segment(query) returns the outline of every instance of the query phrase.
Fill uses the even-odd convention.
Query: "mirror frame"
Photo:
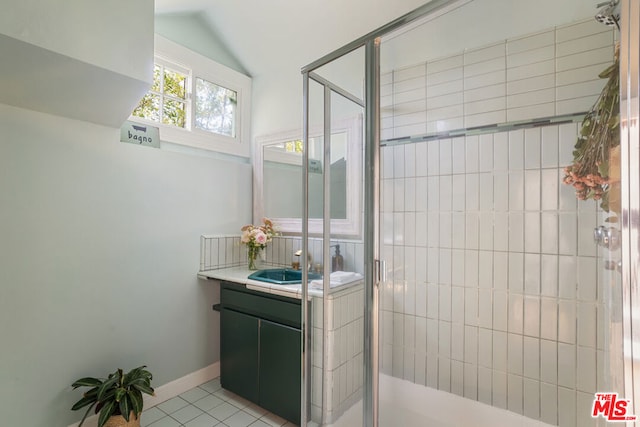
[[[331,234],[337,236],[343,236],[351,238],[360,238],[362,231],[362,192],[363,180],[362,165],[363,119],[362,114],[349,118],[332,122],[332,133],[338,133],[342,131],[347,132],[347,158],[346,219],[331,219]],[[253,156],[253,215],[254,223],[258,223],[265,217],[264,206],[264,170],[263,166],[264,156],[264,147],[276,143],[302,139],[302,131],[298,129],[274,133],[256,138]],[[271,218],[279,232],[287,234],[302,234],[302,218]],[[309,235],[323,235],[323,218],[309,219]],[[309,137],[314,138],[322,135],[322,127],[310,130]],[[323,167],[323,173],[327,169]]]

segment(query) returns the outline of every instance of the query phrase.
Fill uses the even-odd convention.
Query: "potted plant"
[[[153,395],[155,390],[151,387],[152,374],[146,370],[146,366],[140,366],[125,374],[121,368],[106,378],[99,378],[87,377],[79,379],[72,384],[73,389],[81,387],[91,387],[78,402],[73,405],[72,410],[78,410],[89,405],[79,425],[82,426],[90,411],[95,405],[95,413],[99,414],[98,427],[140,427],[140,415],[143,409],[143,398],[142,393]]]

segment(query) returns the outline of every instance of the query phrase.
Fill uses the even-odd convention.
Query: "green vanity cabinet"
[[[255,384],[258,384],[259,366],[258,356],[259,352],[258,343],[259,319],[251,316],[228,309],[221,309],[221,362],[221,383],[224,388],[254,402],[258,401],[258,390]]]
[[[260,352],[259,405],[268,410],[296,424],[300,424],[300,389],[301,385],[300,374],[300,347],[301,337],[300,330],[268,321],[262,320],[260,324]]]
[[[300,422],[301,353],[300,300],[249,290],[242,286],[223,282],[221,289],[221,386],[275,414],[296,424]]]

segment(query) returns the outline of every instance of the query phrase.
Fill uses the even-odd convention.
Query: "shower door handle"
[[[376,284],[378,284],[386,282],[387,278],[386,267],[386,262],[383,260],[375,260],[376,280]]]

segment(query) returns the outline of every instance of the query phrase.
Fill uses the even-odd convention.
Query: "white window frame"
[[[154,61],[177,71],[186,71],[188,75],[187,93],[186,124],[185,128],[164,124],[134,116],[130,116],[129,120],[159,127],[160,131],[160,139],[167,142],[249,158],[251,154],[250,138],[251,90],[251,78],[190,50],[155,33],[155,53]],[[196,78],[200,78],[232,90],[237,93],[237,101],[235,123],[235,138],[196,128],[194,107]]]

